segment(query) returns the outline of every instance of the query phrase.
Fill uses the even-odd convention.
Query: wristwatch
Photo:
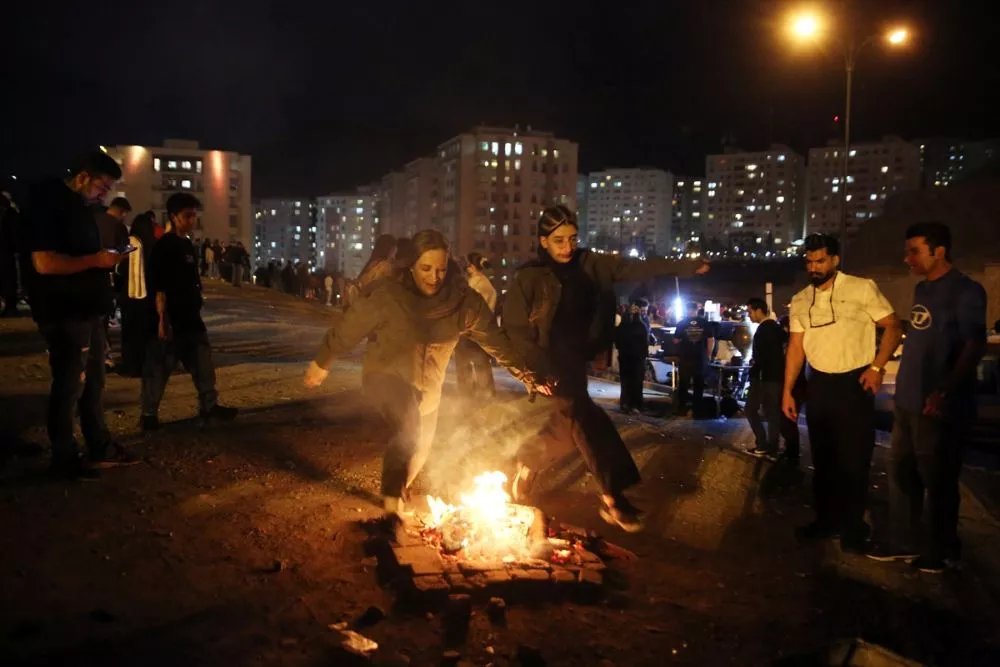
[[[884,367],[880,367],[876,365],[872,364],[870,367],[870,369],[875,371],[881,374],[885,374],[886,371]]]

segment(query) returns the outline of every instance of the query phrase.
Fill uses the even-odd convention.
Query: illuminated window
[[[785,199],[785,197],[783,196],[777,196],[776,198],[776,202],[779,203],[784,203]]]
[[[489,142],[482,142],[481,145],[481,150],[484,151],[489,151],[490,145],[489,147]]]
[[[492,142],[491,146],[493,155],[498,155],[499,153],[499,146],[498,142]]]
[[[777,156],[777,161],[781,162],[785,161],[786,157],[784,154],[781,154]]]
[[[553,152],[553,157],[556,159],[560,158],[559,157],[559,151],[558,149],[554,149]]]
[[[716,192],[715,190],[711,190],[708,192],[708,196],[710,197],[714,197],[716,196]]]
[[[167,169],[170,170],[176,170],[177,168],[177,162],[174,160],[168,160],[167,165]]]
[[[873,193],[871,194],[870,195],[870,200],[873,201],[877,200],[878,197],[877,194]]]
[[[546,157],[548,154],[548,149],[546,148],[542,148],[540,152],[540,153],[542,157]]]
[[[181,169],[187,170],[191,170],[192,168],[192,164],[190,160],[183,160],[185,161],[181,161]]]
[[[358,214],[362,214],[364,212],[364,208],[362,207],[357,207],[356,209],[356,213]]]
[[[511,143],[507,142],[504,146],[504,155],[509,157],[512,153],[512,147]]]
[[[857,151],[853,149],[849,151],[849,157],[855,157],[857,152]]]
[[[746,170],[751,172],[756,170],[759,167],[755,164],[749,164],[747,165],[746,166]]]
[[[886,173],[887,173],[889,169],[888,166],[884,165],[881,168],[881,173],[885,174]]]
[[[677,185],[679,186],[677,187],[684,187],[685,183],[684,181],[678,181]]]
[[[271,209],[271,215],[274,216],[276,215],[276,211],[275,209]]]
[[[191,189],[192,187],[192,183],[189,179],[185,179],[181,181],[181,188],[186,189]]]
[[[516,170],[520,170],[521,168],[521,160],[519,159],[515,159],[514,164],[515,171]]]
[[[516,155],[522,155],[523,151],[523,146],[521,142],[516,142],[514,146],[514,151]]]
[[[160,158],[154,158],[153,162],[154,168],[155,171],[159,172],[161,169],[161,162]]]

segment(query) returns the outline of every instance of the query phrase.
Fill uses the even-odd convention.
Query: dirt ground
[[[740,453],[749,437],[742,420],[705,423],[656,417],[616,418],[644,475],[634,500],[650,512],[645,533],[627,536],[598,519],[596,488],[576,458],[548,477],[537,504],[560,521],[598,530],[606,538],[637,553],[638,561],[611,563],[616,575],[599,602],[592,604],[543,601],[509,607],[507,628],[492,627],[481,609],[474,613],[470,637],[461,647],[446,646],[440,617],[396,608],[393,592],[381,588],[364,554],[361,521],[376,517],[384,429],[361,401],[359,355],[338,362],[323,389],[310,393],[300,385],[304,366],[324,332],[325,308],[251,286],[241,290],[210,284],[206,318],[214,347],[222,401],[243,411],[233,425],[197,426],[194,387],[182,372],[173,377],[160,415],[166,428],[147,439],[137,434],[139,380],[110,376],[105,402],[112,430],[144,459],[140,465],[106,471],[100,483],[61,484],[45,477],[46,453],[33,452],[32,444],[47,445],[43,429],[48,376],[44,349],[30,319],[0,320],[0,435],[5,454],[0,467],[0,665],[350,665],[329,625],[355,619],[373,605],[388,615],[363,633],[380,644],[378,659],[387,664],[436,665],[450,648],[469,664],[515,665],[526,647],[535,647],[548,665],[764,665],[821,650],[837,639],[860,637],[927,664],[975,666],[999,664],[1000,523],[966,492],[961,526],[968,559],[963,572],[934,577],[840,553],[834,542],[802,546],[792,538],[792,527],[808,521],[808,474],[781,478],[769,464]],[[510,468],[513,448],[544,415],[544,400],[530,405],[514,383],[504,381],[496,404],[476,405],[458,396],[450,380],[433,460],[420,483],[422,490],[445,493],[477,471]],[[873,516],[884,506],[885,478],[878,466],[873,475]],[[595,382],[593,394],[611,408],[617,396],[617,386]]]

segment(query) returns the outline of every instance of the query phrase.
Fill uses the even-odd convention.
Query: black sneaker
[[[58,480],[65,481],[96,482],[100,480],[101,476],[100,471],[92,467],[85,465],[82,460],[78,459],[77,460],[64,462],[52,462],[49,471],[52,476]]]
[[[135,465],[141,462],[139,458],[117,442],[113,442],[108,445],[106,453],[102,458],[97,460],[91,459],[90,464],[91,468],[103,469]]]
[[[149,416],[143,415],[140,419],[140,430],[144,433],[149,433],[158,431],[160,427],[160,423],[157,416]]]
[[[618,526],[625,531],[631,533],[640,532],[644,527],[642,512],[623,496],[620,496],[610,505],[602,501],[602,506],[599,511],[601,518],[609,524]]]
[[[869,559],[880,562],[905,562],[909,563],[915,560],[919,557],[919,553],[915,549],[898,548],[890,545],[882,544],[874,544],[866,555]]]
[[[214,421],[229,422],[234,420],[238,414],[238,409],[233,407],[228,407],[219,405],[215,405],[208,411],[203,411],[200,416],[204,424],[208,424]]]
[[[834,539],[840,537],[839,532],[826,524],[818,522],[813,522],[806,525],[795,528],[795,537],[800,540],[813,540]]]

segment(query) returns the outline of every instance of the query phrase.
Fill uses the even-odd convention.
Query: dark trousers
[[[619,371],[621,391],[620,402],[622,409],[633,409],[642,410],[644,405],[644,388],[643,384],[645,377],[646,359],[641,357],[623,356],[619,352]]]
[[[383,462],[381,491],[383,496],[397,498],[408,498],[407,491],[425,464],[431,451],[436,431],[438,415],[437,411],[421,416],[419,408],[419,392],[401,379],[387,375],[368,375],[363,380],[363,393],[375,405],[390,430]]]
[[[693,383],[694,405],[699,406],[703,398],[705,382],[704,371],[705,363],[701,360],[680,359],[677,365],[677,369],[679,376],[677,391],[676,411],[680,414],[685,413],[690,402],[689,391]]]
[[[202,413],[210,411],[217,404],[216,378],[209,340],[205,332],[183,332],[175,330],[171,341],[164,341],[154,336],[149,340],[143,372],[141,394],[142,416],[157,416],[159,406],[169,379],[179,360],[191,376],[198,393],[199,408]]]
[[[807,389],[807,423],[814,469],[813,481],[814,507],[818,522],[836,530],[847,540],[866,539],[870,530],[864,520],[868,494],[870,466],[874,447],[875,433],[874,396],[864,390],[858,381],[864,368],[846,373],[830,374],[813,371]]]
[[[156,322],[156,315],[151,298],[143,299],[133,299],[126,297],[121,297],[121,359],[120,366],[122,374],[137,377],[141,377],[143,371],[149,340],[155,336]]]
[[[103,393],[105,382],[104,350],[105,336],[102,318],[98,316],[88,319],[39,323],[39,328],[46,341],[52,378],[48,409],[48,433],[52,448],[53,463],[66,465],[77,458],[77,446],[74,436],[74,415],[78,408],[83,436],[92,460],[103,460],[111,438],[104,418]]]
[[[969,425],[967,419],[941,419],[911,412],[895,407],[891,446],[891,504],[892,522],[898,539],[909,545],[920,548],[922,553],[932,559],[960,557],[961,545],[957,532],[960,499],[959,484],[963,453],[968,439]],[[929,530],[924,528],[924,507],[928,510]]]
[[[11,313],[16,312],[17,308],[18,292],[18,281],[16,260],[14,254],[4,253],[0,253],[0,298],[3,302],[3,306],[4,312]]]
[[[464,396],[471,398],[484,395],[491,397],[496,395],[495,384],[490,356],[474,342],[462,336],[459,340],[455,353],[458,385]]]
[[[549,399],[551,410],[548,420],[536,438],[525,443],[518,452],[518,461],[537,473],[545,471],[576,448],[600,486],[602,494],[616,496],[640,481],[640,474],[628,450],[607,413],[593,402],[588,392],[585,362],[580,362],[579,367],[557,371],[558,384],[554,396]]]
[[[751,379],[745,406],[746,417],[754,434],[757,447],[776,454],[779,446],[779,437],[785,430],[781,408],[783,384],[779,382],[766,382],[755,378]],[[766,432],[761,417],[762,411],[767,423]]]

